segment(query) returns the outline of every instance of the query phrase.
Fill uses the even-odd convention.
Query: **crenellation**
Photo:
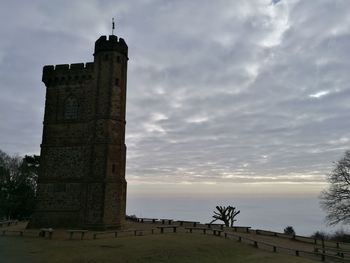
[[[85,68],[85,64],[83,63],[73,63],[75,64],[70,64],[70,69],[73,70],[80,70]]]
[[[88,69],[93,70],[94,66],[94,62],[88,62],[85,64],[85,68]]]
[[[55,66],[53,65],[46,65],[43,67],[43,71],[46,72],[52,72],[55,68]]]
[[[43,71],[43,76],[42,81],[48,86],[63,85],[67,85],[92,79],[92,77],[94,70],[94,62],[88,62],[86,63],[61,64],[57,65],[48,65],[44,66]]]
[[[63,71],[69,70],[70,66],[69,64],[59,64],[55,66],[55,70],[57,71],[61,71],[65,70]]]
[[[123,38],[119,38],[119,43],[120,43],[124,45],[126,45],[126,43],[124,39]]]
[[[43,68],[43,73],[51,73],[55,72],[57,74],[66,74],[72,71],[76,71],[93,72],[94,66],[94,62],[89,62],[85,63],[77,63],[67,64],[49,65],[45,65]]]

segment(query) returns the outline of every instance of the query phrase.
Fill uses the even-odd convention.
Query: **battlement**
[[[69,70],[93,70],[94,63],[93,62],[89,62],[87,63],[79,63],[67,64],[49,65],[45,65],[43,69],[44,72],[50,72],[55,71],[56,73],[60,72],[61,73],[68,73]]]
[[[128,47],[124,39],[122,38],[117,39],[119,38],[118,37],[114,35],[110,35],[108,40],[106,36],[101,36],[95,43],[95,50],[94,55],[95,55],[100,52],[109,51],[115,51],[119,52],[127,57],[128,57]]]
[[[94,64],[92,61],[87,63],[62,64],[56,65],[47,65],[43,67],[43,75],[42,80],[46,85],[50,85],[64,83],[68,81],[72,81],[77,82],[88,79],[91,79],[93,74]]]

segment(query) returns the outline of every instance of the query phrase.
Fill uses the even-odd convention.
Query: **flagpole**
[[[113,35],[115,27],[114,17],[113,19],[112,17],[112,35]]]

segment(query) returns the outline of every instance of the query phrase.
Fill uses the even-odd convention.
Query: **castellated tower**
[[[40,168],[37,197],[37,206],[28,227],[32,228],[43,227],[73,227],[98,229],[117,228],[121,227],[125,219],[126,201],[126,189],[125,170],[126,156],[125,133],[126,93],[128,50],[128,46],[122,38],[112,35],[108,37],[102,36],[95,42],[94,62],[67,65],[44,66],[42,79],[46,87],[46,97]]]

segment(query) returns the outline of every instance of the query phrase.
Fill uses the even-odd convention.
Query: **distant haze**
[[[128,92],[127,101],[127,178],[129,186],[129,196],[153,194],[201,195],[223,193],[227,194],[274,193],[280,195],[313,194],[316,207],[317,193],[326,186],[325,175],[331,170],[332,162],[340,158],[350,143],[350,76],[349,72],[350,26],[350,1],[338,0],[304,1],[300,0],[200,1],[137,0],[129,1],[45,1],[41,0],[27,1],[3,1],[0,8],[1,32],[0,51],[0,149],[11,154],[39,154],[40,148],[45,97],[45,87],[41,81],[42,65],[84,62],[92,61],[94,41],[101,35],[111,34],[111,17],[116,19],[116,35],[123,37],[129,45]]]
[[[218,194],[215,196],[191,195],[185,194],[181,196],[167,196],[161,194],[157,196],[147,195],[130,195],[128,199],[127,210],[127,214],[133,214],[139,217],[167,218],[198,221],[202,223],[208,223],[213,219],[212,216],[216,205],[234,205],[236,209],[242,211],[237,215],[235,225],[242,226],[250,226],[254,229],[263,229],[282,232],[286,226],[293,226],[297,234],[309,236],[318,231],[325,231],[329,233],[342,229],[349,232],[350,228],[342,225],[332,228],[326,225],[324,221],[325,214],[318,206],[317,196],[311,194],[295,195],[275,195],[263,194],[258,195],[237,194],[233,193],[230,195],[224,195]],[[217,223],[223,223],[218,220]]]

